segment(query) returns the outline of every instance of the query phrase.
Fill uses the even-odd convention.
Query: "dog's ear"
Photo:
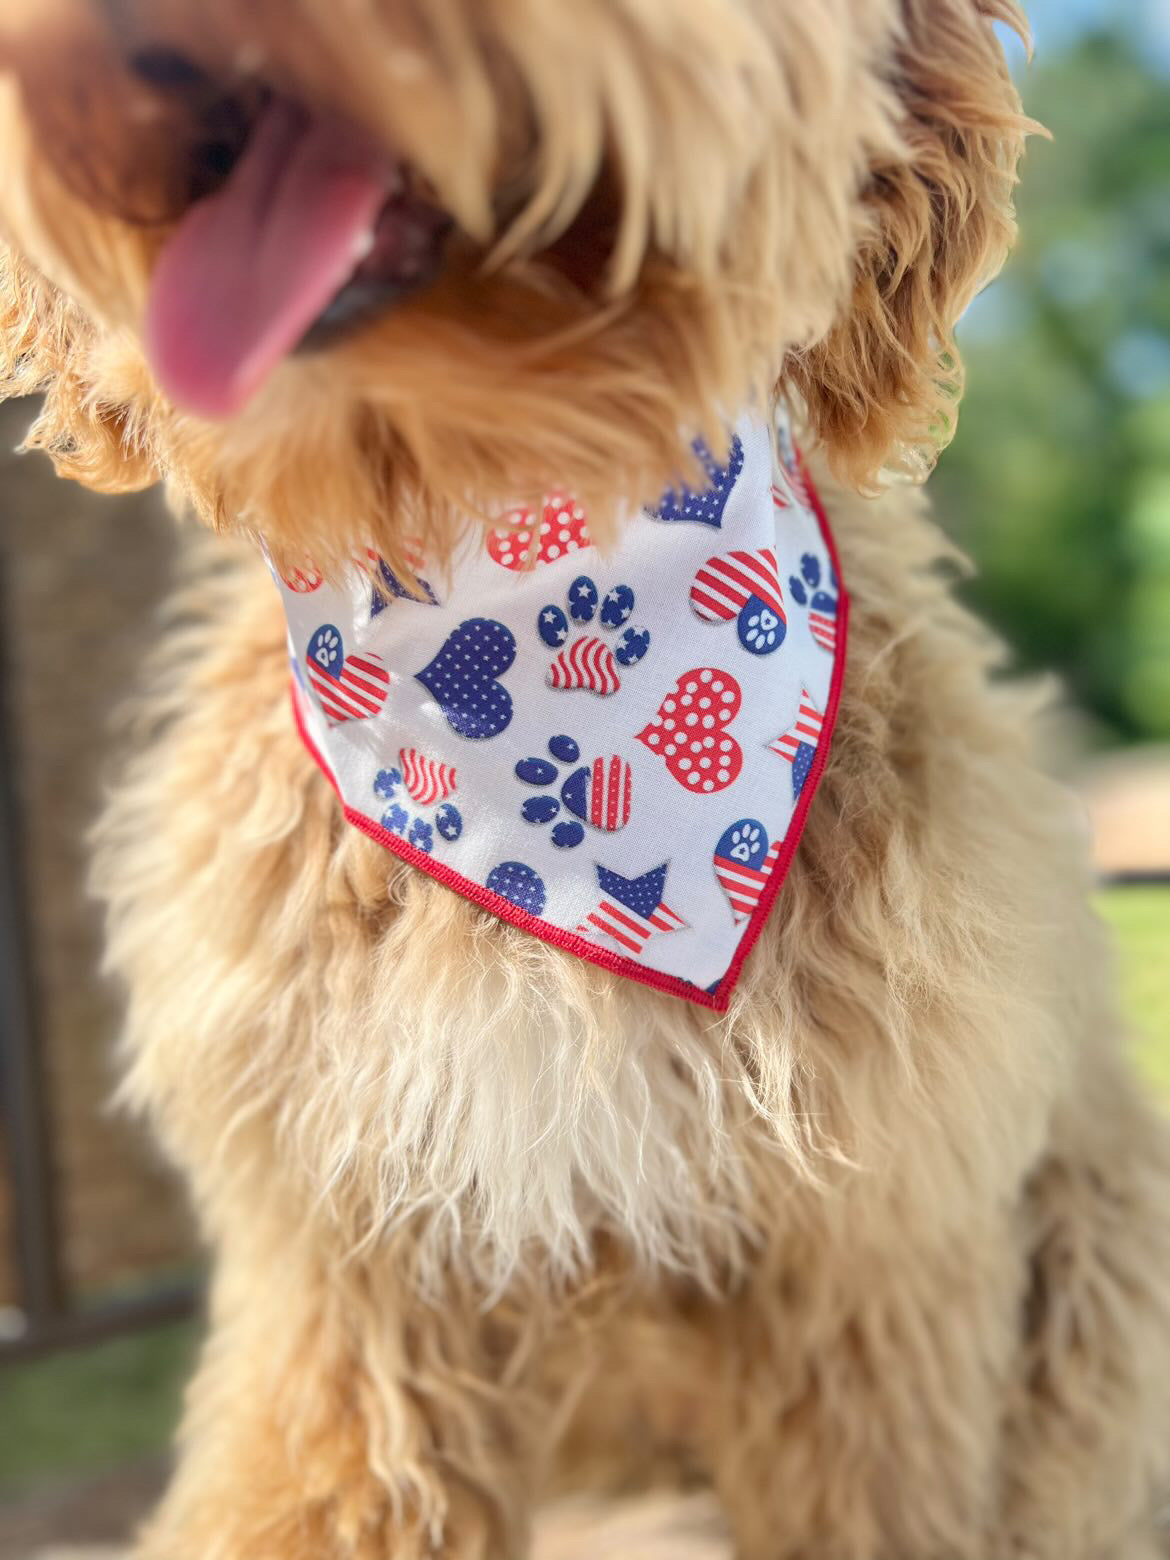
[[[96,394],[87,365],[93,347],[92,330],[76,305],[0,242],[0,401],[19,396],[41,396],[41,406],[27,438],[27,447],[46,451],[59,473],[98,491],[117,493],[140,490],[158,481],[158,472],[143,443],[134,436],[126,408]]]
[[[864,196],[869,221],[859,252],[851,302],[830,333],[814,347],[793,357],[786,374],[805,403],[813,431],[822,439],[839,474],[860,487],[870,484],[883,466],[894,465],[923,477],[954,432],[963,379],[952,329],[974,295],[1001,267],[1015,235],[1013,196],[1025,136],[1036,127],[1023,117],[995,26],[1009,26],[1026,37],[1026,26],[1013,0],[901,0],[902,19],[892,64],[892,86],[898,98],[904,156],[872,168]]]

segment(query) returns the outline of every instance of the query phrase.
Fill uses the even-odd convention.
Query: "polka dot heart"
[[[309,563],[302,569],[292,569],[282,576],[284,584],[296,594],[309,594],[319,589],[324,582],[324,575]]]
[[[741,746],[727,730],[740,711],[743,698],[739,684],[730,674],[714,668],[696,668],[682,675],[671,694],[662,702],[655,720],[638,733],[638,738],[649,750],[661,756],[673,777],[690,792],[710,794],[722,791],[735,782],[744,766]]]
[[[531,566],[552,563],[565,556],[588,548],[592,545],[585,511],[574,499],[563,493],[555,493],[546,500],[534,551],[534,531],[532,511],[526,508],[513,511],[506,517],[506,524],[490,532],[487,537],[487,551],[495,563],[514,572],[523,571]]]

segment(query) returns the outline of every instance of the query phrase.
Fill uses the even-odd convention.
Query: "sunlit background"
[[[1040,0],[1030,8],[1036,40],[1035,62],[1018,61],[1028,109],[1054,136],[1031,142],[1020,195],[1021,241],[1009,271],[976,302],[961,332],[970,381],[958,438],[940,468],[935,488],[939,510],[980,566],[980,579],[971,596],[1008,636],[1026,667],[1058,667],[1096,742],[1105,745],[1170,739],[1170,3],[1166,0]]]
[[[1002,632],[1018,669],[1057,673],[1071,697],[1068,775],[1085,790],[1098,825],[1102,866],[1138,877],[1170,869],[1170,0],[1037,0],[1030,6],[1037,56],[1012,48],[1030,112],[1052,132],[1053,141],[1033,140],[1019,203],[1023,238],[1009,272],[970,309],[961,336],[970,380],[958,435],[933,481],[941,520],[979,567],[968,596]],[[41,1554],[48,1540],[116,1537],[160,1476],[163,1452],[197,1331],[194,1324],[149,1329],[100,1347],[0,1369],[0,1553],[18,1560]],[[191,1258],[168,1188],[126,1134],[117,1136],[99,1115],[102,1073],[92,1059],[113,1023],[96,987],[76,973],[94,959],[95,933],[91,925],[46,964],[53,1109],[71,1279],[83,1298],[156,1280],[161,1265],[183,1274]],[[1127,1003],[1151,1086],[1170,1091],[1170,890],[1152,885],[1118,888],[1101,899],[1118,932]],[[62,903],[77,894],[93,754],[79,746],[67,763],[59,817],[53,818],[51,848],[64,849],[54,890]],[[38,476],[27,482],[0,473],[0,506],[26,505],[25,525],[0,526],[11,579],[19,552],[36,542],[41,509],[64,501]],[[116,511],[138,562],[153,548],[152,580],[165,566],[166,528],[143,506]],[[64,562],[84,594],[95,510],[80,517],[69,532],[73,557],[52,559],[42,586],[47,601]],[[111,631],[105,620],[77,659],[100,663]],[[109,622],[126,619],[126,635],[139,610],[116,597],[106,605]],[[28,698],[30,746],[42,714],[35,698]],[[4,1238],[4,1174],[0,1171],[0,1241]],[[0,1260],[0,1333],[7,1303]],[[35,603],[16,603],[32,620]]]

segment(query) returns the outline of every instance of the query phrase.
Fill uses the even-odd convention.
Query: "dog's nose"
[[[0,0],[0,72],[16,76],[34,136],[39,160],[51,167],[60,183],[94,209],[143,227],[163,226],[222,183],[239,158],[264,99],[264,90],[248,79],[235,78],[229,85],[189,48],[167,36],[160,21],[125,15],[125,6],[65,0]]]
[[[130,70],[143,83],[164,93],[190,94],[206,90],[210,83],[206,71],[188,55],[177,49],[161,45],[137,48],[129,54],[127,62]]]

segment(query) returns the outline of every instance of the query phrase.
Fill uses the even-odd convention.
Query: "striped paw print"
[[[536,825],[552,824],[551,840],[558,849],[573,849],[585,839],[585,823],[602,832],[617,832],[628,823],[632,804],[632,774],[629,764],[616,755],[596,758],[582,765],[579,743],[567,735],[557,735],[548,742],[549,759],[534,756],[520,761],[515,768],[516,779],[537,792],[522,803],[521,814],[526,822]],[[572,767],[562,784],[562,766]]]
[[[437,834],[441,841],[452,842],[460,838],[464,827],[461,812],[448,798],[457,790],[455,769],[413,749],[402,749],[397,766],[379,771],[374,782],[374,793],[385,805],[380,821],[382,827],[428,855],[434,852]],[[425,810],[421,815],[411,810],[408,803]]]
[[[836,649],[839,606],[839,585],[835,570],[830,565],[827,575],[820,559],[814,553],[804,553],[800,561],[800,574],[789,576],[789,598],[806,610],[810,632],[816,644],[826,652],[834,653]]]
[[[621,690],[620,670],[632,667],[644,658],[650,646],[650,631],[628,625],[636,606],[635,592],[628,585],[618,583],[602,599],[596,584],[591,577],[582,574],[569,587],[564,608],[553,603],[542,608],[537,621],[538,634],[547,647],[557,652],[550,664],[546,680],[549,687],[558,690],[586,690],[604,698]]]

